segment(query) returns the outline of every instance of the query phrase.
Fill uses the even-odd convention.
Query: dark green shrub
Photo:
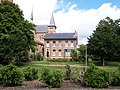
[[[62,84],[64,80],[62,73],[60,70],[56,70],[52,72],[50,70],[46,69],[44,69],[41,76],[41,80],[47,84],[51,87],[60,87]]]
[[[119,86],[120,84],[120,75],[119,71],[115,71],[117,72],[111,72],[111,85],[114,86]]]
[[[0,64],[0,84],[2,84],[2,75],[1,74],[4,67],[4,66]]]
[[[57,71],[53,71],[52,78],[50,80],[50,86],[53,87],[60,87],[62,84],[64,80],[62,73],[60,70],[55,70]]]
[[[84,77],[83,76],[83,81],[85,85],[85,86],[90,87],[97,88],[101,88],[108,87],[110,83],[109,79],[110,81],[110,78],[109,73],[104,70],[99,69],[97,68],[93,65],[91,65],[86,71]]]
[[[2,69],[1,76],[2,84],[9,86],[14,86],[21,85],[24,79],[24,75],[23,74],[20,70],[21,69],[16,68],[18,67],[11,64],[6,66]]]
[[[71,79],[71,70],[70,65],[67,65],[65,66],[66,70],[66,79],[69,80]]]
[[[118,70],[120,70],[120,63],[118,66]]]
[[[50,79],[52,76],[50,70],[46,69],[43,69],[41,77],[41,80],[47,84],[50,85]]]
[[[24,73],[25,80],[33,80],[38,79],[38,69],[30,67],[26,67],[23,71]]]
[[[44,59],[42,54],[38,53],[34,54],[32,54],[30,55],[31,61],[43,61],[43,59]]]

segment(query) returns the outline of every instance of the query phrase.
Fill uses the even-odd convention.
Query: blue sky
[[[18,4],[23,11],[23,12],[25,19],[29,20],[30,21],[31,14],[32,8],[33,6],[33,14],[34,18],[33,23],[37,25],[45,24],[49,24],[52,13],[53,13],[55,21],[57,28],[56,32],[62,33],[73,32],[77,31],[78,33],[78,38],[79,44],[87,44],[87,39],[93,32],[101,19],[105,19],[107,16],[115,20],[120,18],[120,0],[13,0],[14,3]]]
[[[77,4],[79,9],[83,9],[87,10],[90,9],[95,8],[95,9],[100,7],[102,4],[107,3],[111,3],[113,5],[117,5],[115,6],[120,7],[120,0],[64,0],[64,4],[65,6],[70,2],[73,4]]]

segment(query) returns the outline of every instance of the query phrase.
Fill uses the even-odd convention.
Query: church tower
[[[49,25],[48,26],[48,33],[56,33],[56,28],[58,27],[56,27],[53,14],[52,14]]]
[[[1,2],[10,1],[8,2],[13,2],[13,0],[0,0],[0,4]]]

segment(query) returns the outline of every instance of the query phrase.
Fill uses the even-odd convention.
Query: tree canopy
[[[82,59],[84,62],[85,58],[86,50],[86,45],[82,44],[78,46],[80,47],[77,49],[80,53],[80,55],[79,56],[81,57],[79,57],[81,61]]]
[[[24,19],[22,11],[19,8],[19,6],[10,2],[2,2],[4,3],[0,3],[0,63],[9,63],[15,61],[15,62],[20,61],[25,61],[29,59],[29,50],[33,48],[35,43],[34,40],[34,35],[32,31],[33,29],[34,31],[34,25],[26,20]]]
[[[120,59],[120,19],[114,20],[108,17],[100,21],[93,33],[88,39],[88,52],[89,54],[94,56],[99,57],[102,59],[100,60],[107,58],[110,60],[115,59],[117,57],[119,57]]]

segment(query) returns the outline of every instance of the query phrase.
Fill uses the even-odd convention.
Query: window
[[[71,52],[71,49],[65,49],[65,56],[70,56]]]
[[[63,46],[62,45],[61,41],[59,41],[59,47]]]
[[[50,29],[53,29],[53,27],[50,27]]]
[[[61,56],[61,50],[59,50],[58,55],[59,56]]]
[[[55,47],[56,46],[56,42],[54,40],[53,42],[53,47]]]
[[[56,54],[56,50],[53,50],[53,52],[52,56],[55,56]]]
[[[71,47],[74,47],[74,44],[72,40],[71,43]]]
[[[68,47],[68,41],[65,41],[65,47]]]
[[[49,41],[47,41],[47,43],[46,47],[49,47]]]

